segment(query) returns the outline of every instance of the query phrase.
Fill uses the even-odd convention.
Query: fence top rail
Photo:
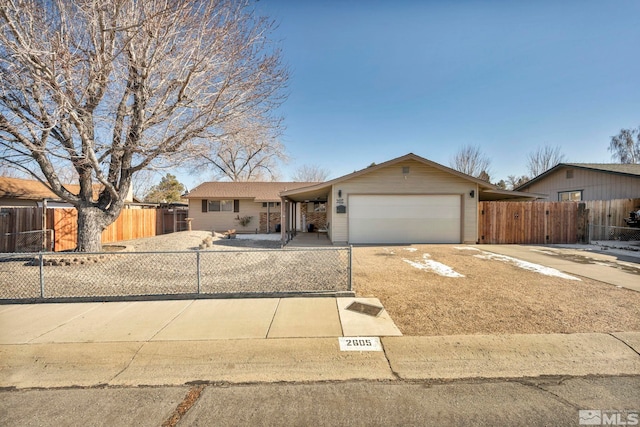
[[[113,255],[144,254],[148,255],[153,254],[189,254],[224,253],[244,253],[283,252],[309,252],[332,251],[350,251],[351,247],[334,247],[330,248],[326,247],[297,248],[293,249],[279,248],[270,248],[258,249],[254,248],[242,249],[216,250],[186,250],[164,251],[128,251],[86,252],[12,252],[4,253],[0,252],[0,256],[31,255],[36,256],[40,255],[61,257],[62,256],[108,255]]]

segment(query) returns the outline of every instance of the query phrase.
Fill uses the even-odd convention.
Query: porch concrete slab
[[[152,340],[156,341],[193,340],[266,338],[278,304],[278,298],[255,298],[253,299],[234,299],[196,300],[170,324],[156,335]]]
[[[146,341],[150,339],[166,326],[177,316],[190,305],[192,301],[181,300],[183,301],[150,301],[128,302],[111,302],[103,303],[91,310],[67,322],[31,341],[39,343],[54,342],[62,343],[67,342],[107,342],[130,341]]]
[[[108,383],[112,385],[134,386],[139,385],[180,385],[195,381],[245,383],[256,382],[333,381],[359,379],[379,380],[394,379],[383,352],[340,352],[338,338],[316,338],[309,339],[229,340],[220,340],[181,342],[150,342],[144,345],[130,365],[119,375]]]
[[[290,338],[337,337],[342,336],[342,330],[336,302],[336,298],[281,298],[267,338]]]
[[[548,375],[571,375],[575,376],[640,374],[640,355],[611,335],[595,333],[576,334],[522,335],[507,335],[491,336],[485,335],[421,337],[382,337],[385,350],[393,371],[405,379],[507,378],[534,377]]]
[[[61,326],[66,324],[83,315],[87,315],[102,305],[102,303],[57,304],[21,304],[2,306],[4,310],[0,311],[0,344],[18,344],[31,342]]]
[[[344,336],[401,336],[402,334],[384,308],[377,317],[352,311],[346,309],[354,302],[359,302],[378,307],[383,307],[380,301],[376,298],[337,298],[338,309],[341,321]]]
[[[640,355],[640,332],[617,332],[611,334],[622,341],[634,350]]]
[[[0,345],[0,387],[30,388],[35,387],[49,388],[60,387],[87,387],[107,384],[119,373],[125,369],[144,343],[49,343],[47,344],[34,344]]]

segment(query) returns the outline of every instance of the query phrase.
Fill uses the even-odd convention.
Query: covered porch
[[[281,194],[281,216],[282,220],[281,233],[283,243],[289,246],[331,246],[331,210],[330,206],[332,185],[323,184],[291,191],[292,195],[286,191]]]

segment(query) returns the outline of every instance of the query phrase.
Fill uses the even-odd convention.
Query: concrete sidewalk
[[[96,342],[0,345],[0,388],[37,388],[121,386],[177,386],[200,383],[241,383],[367,380],[386,381],[409,380],[438,380],[556,376],[640,375],[640,332],[609,334],[579,334],[415,337],[382,337],[383,351],[342,351],[338,338],[298,338],[229,340]]]
[[[384,309],[377,317],[346,310],[355,301],[381,307],[380,301],[374,298],[318,298],[281,298],[216,299],[88,303],[68,303],[0,305],[0,344],[25,344],[107,342],[186,341],[233,339],[311,338],[350,336],[397,336],[402,334]]]

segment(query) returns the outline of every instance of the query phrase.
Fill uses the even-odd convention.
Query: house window
[[[209,201],[209,211],[214,212],[229,212],[233,211],[233,201],[231,200],[212,200],[214,201]]]
[[[565,192],[559,192],[558,195],[558,200],[561,201],[581,201],[582,199],[582,191],[569,191]]]
[[[574,171],[573,169],[569,169],[567,170],[566,171],[566,179],[572,179],[574,176]]]
[[[207,212],[239,212],[239,200],[210,200],[203,204],[203,212],[205,207]]]
[[[263,208],[266,208],[267,206],[271,208],[272,207],[278,207],[280,206],[280,202],[263,202],[262,205]]]
[[[307,205],[307,211],[308,213],[317,212],[326,212],[326,202],[308,202]]]

